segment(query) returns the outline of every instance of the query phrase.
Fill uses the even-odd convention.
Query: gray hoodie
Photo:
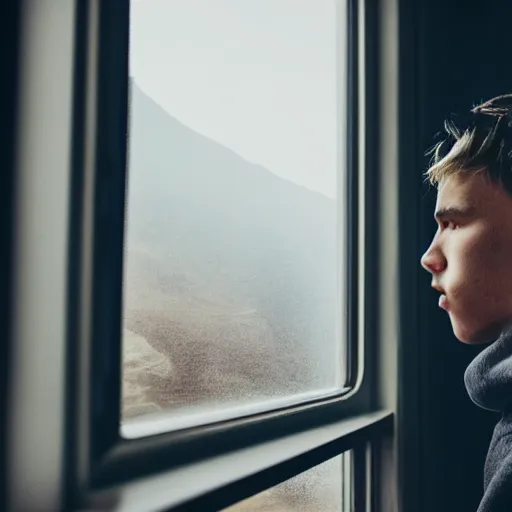
[[[484,409],[501,412],[502,416],[495,428],[484,467],[484,494],[477,512],[512,512],[512,327],[503,332],[501,336],[491,345],[481,352],[470,364],[465,373],[465,384],[469,395],[473,402]]]

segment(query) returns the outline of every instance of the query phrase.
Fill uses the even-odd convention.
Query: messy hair
[[[512,194],[512,93],[493,98],[473,108],[470,112],[471,118],[465,129],[461,130],[456,124],[454,120],[445,121],[446,138],[434,146],[430,153],[432,157],[431,165],[425,175],[432,184],[437,185],[446,178],[455,174],[484,172],[494,181],[498,183]]]

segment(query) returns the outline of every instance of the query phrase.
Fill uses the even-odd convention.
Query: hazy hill
[[[133,401],[125,394],[125,415],[130,416],[157,408],[189,403],[236,402],[309,390],[313,386],[332,386],[335,382],[334,347],[335,339],[335,201],[282,179],[261,166],[249,163],[230,150],[188,128],[168,114],[134,85],[131,92],[130,164],[126,250],[125,320],[127,329],[125,347],[130,353],[129,387],[143,386],[145,398]],[[135,347],[146,344],[138,366]]]

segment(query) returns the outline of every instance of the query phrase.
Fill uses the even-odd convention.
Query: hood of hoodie
[[[506,329],[494,343],[482,351],[470,364],[467,368],[464,377],[467,392],[474,403],[484,409],[505,413],[512,411],[512,325]]]

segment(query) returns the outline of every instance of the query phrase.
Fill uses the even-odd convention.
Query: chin
[[[488,323],[481,325],[465,325],[452,319],[452,328],[457,339],[463,343],[471,345],[476,345],[492,343],[500,336],[505,326],[506,322],[501,321]]]

